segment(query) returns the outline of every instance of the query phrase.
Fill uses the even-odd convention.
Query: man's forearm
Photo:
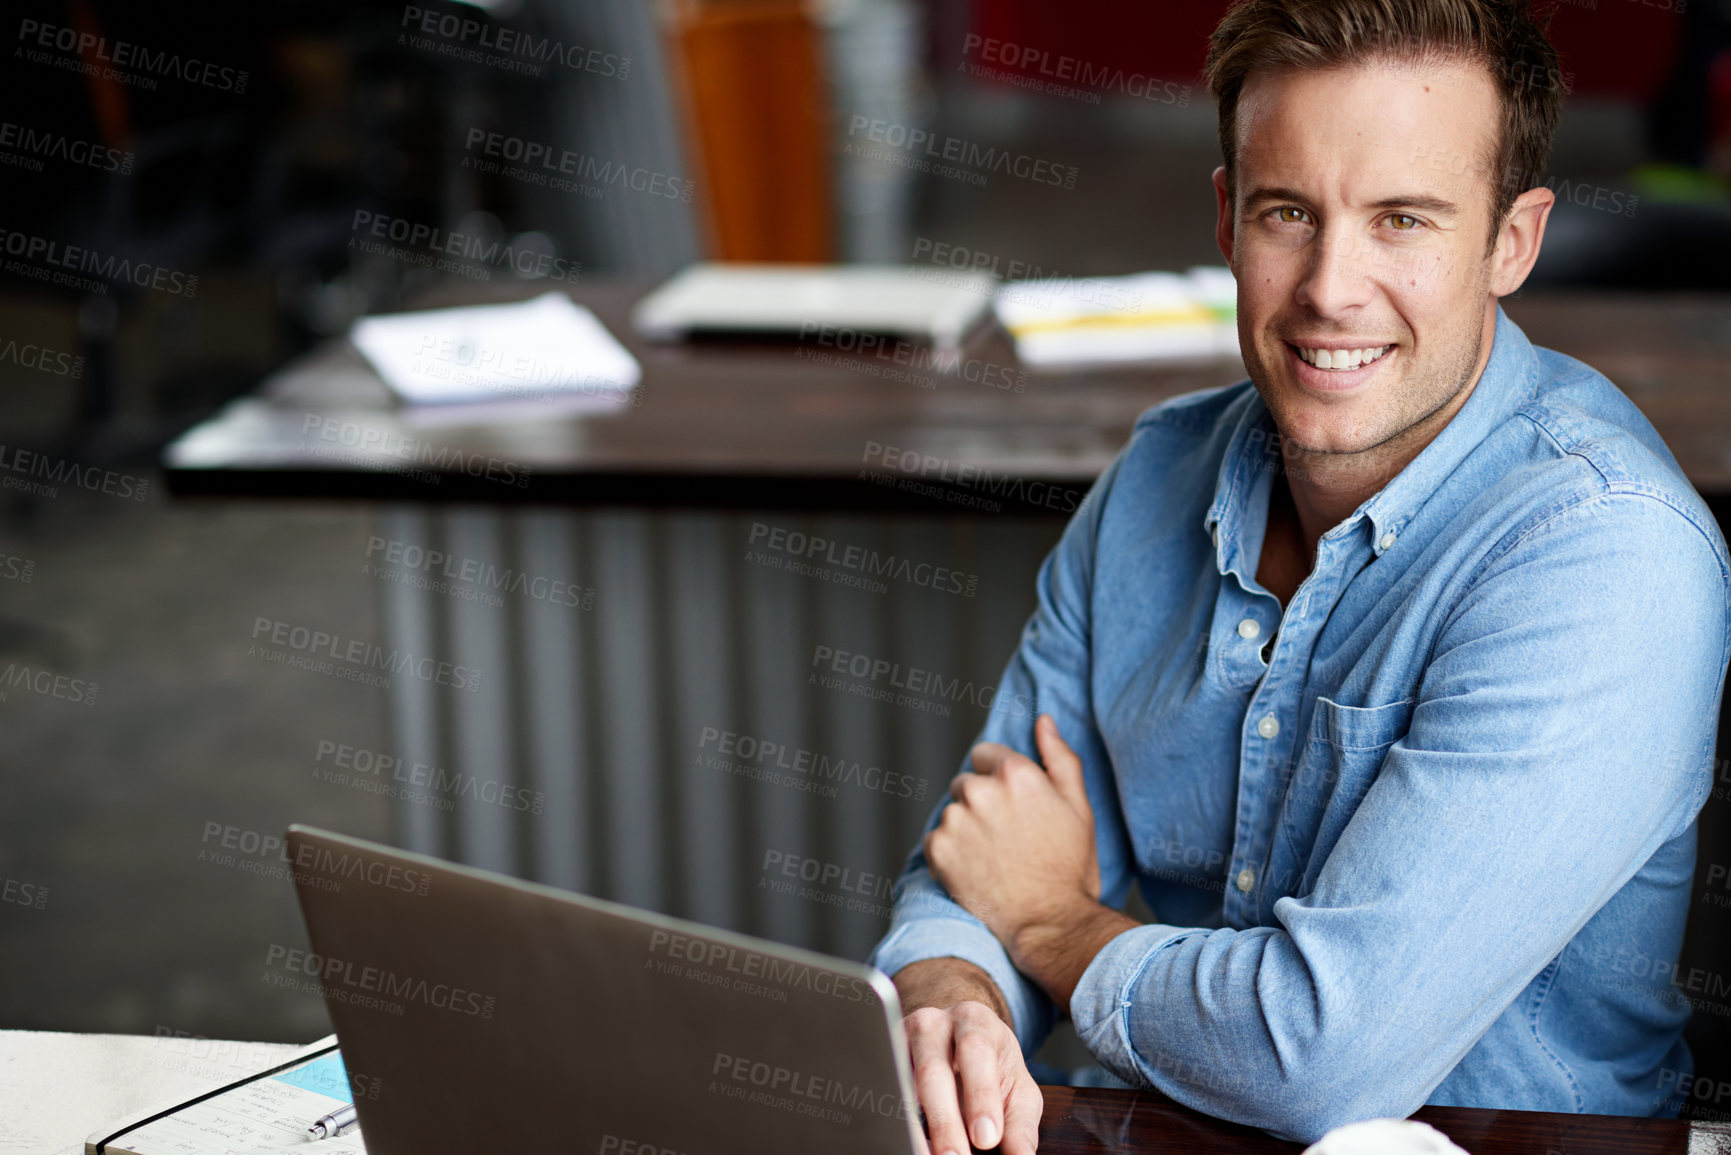
[[[904,1015],[927,1006],[946,1009],[965,1001],[976,1001],[986,1005],[1013,1030],[1014,1026],[1005,997],[986,972],[975,964],[956,958],[933,958],[911,963],[897,972],[892,979],[900,997]]]
[[[1142,924],[1129,916],[1098,903],[1085,903],[1061,914],[1021,929],[1004,944],[1017,968],[1040,986],[1064,1015],[1068,1015],[1072,996],[1083,975],[1098,954],[1118,935]]]

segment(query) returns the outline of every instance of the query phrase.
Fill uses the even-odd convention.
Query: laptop
[[[604,1155],[846,1155],[914,1155],[921,1127],[895,989],[882,973],[866,966],[296,824],[286,839],[312,951],[286,964],[320,982],[352,1085],[368,1089],[355,1103],[368,1155],[423,1155],[435,1151],[571,1151]]]

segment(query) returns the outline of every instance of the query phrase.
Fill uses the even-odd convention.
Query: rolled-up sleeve
[[[1124,454],[1120,455],[1099,478],[1038,573],[1036,607],[999,684],[989,716],[977,740],[999,742],[1038,760],[1032,725],[1040,713],[1052,714],[1064,739],[1080,757],[1093,810],[1104,902],[1122,905],[1131,877],[1128,842],[1110,763],[1093,719],[1090,677],[1090,608],[1096,539]],[[961,958],[983,968],[1004,995],[1024,1054],[1037,1049],[1051,1029],[1055,1011],[1046,993],[1015,968],[1007,952],[983,924],[951,899],[931,876],[922,849],[916,847],[897,883],[891,929],[868,960],[890,976],[913,962],[942,957]],[[948,801],[947,793],[928,819],[925,831],[935,828]],[[957,770],[971,769],[965,758]]]
[[[1509,533],[1464,582],[1460,597],[1429,611],[1445,615],[1404,736],[1394,743],[1307,895],[1282,897],[1272,907],[1277,926],[1213,929],[1150,925],[1123,932],[1096,956],[1073,995],[1072,1016],[1084,1043],[1111,1071],[1202,1111],[1306,1143],[1340,1122],[1415,1111],[1514,1000],[1661,845],[1686,830],[1710,790],[1712,746],[1728,652],[1727,580],[1714,539],[1674,506],[1636,492],[1599,492]]]

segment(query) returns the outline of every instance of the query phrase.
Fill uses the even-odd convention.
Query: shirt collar
[[[1372,525],[1371,546],[1378,557],[1391,546],[1437,486],[1495,429],[1532,396],[1537,382],[1537,361],[1532,344],[1498,304],[1492,351],[1470,397],[1437,436],[1398,474],[1341,523],[1324,534],[1325,541],[1352,533],[1362,518]],[[1238,417],[1220,465],[1213,502],[1205,515],[1204,529],[1212,535],[1221,573],[1233,571],[1242,561],[1244,515],[1255,498],[1267,499],[1268,483],[1281,454],[1272,419],[1259,393],[1252,387],[1238,407]]]

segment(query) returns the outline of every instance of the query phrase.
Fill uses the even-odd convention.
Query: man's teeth
[[[1379,347],[1360,349],[1310,349],[1294,346],[1300,357],[1310,364],[1322,369],[1346,370],[1355,369],[1380,359],[1392,346],[1385,345]]]

